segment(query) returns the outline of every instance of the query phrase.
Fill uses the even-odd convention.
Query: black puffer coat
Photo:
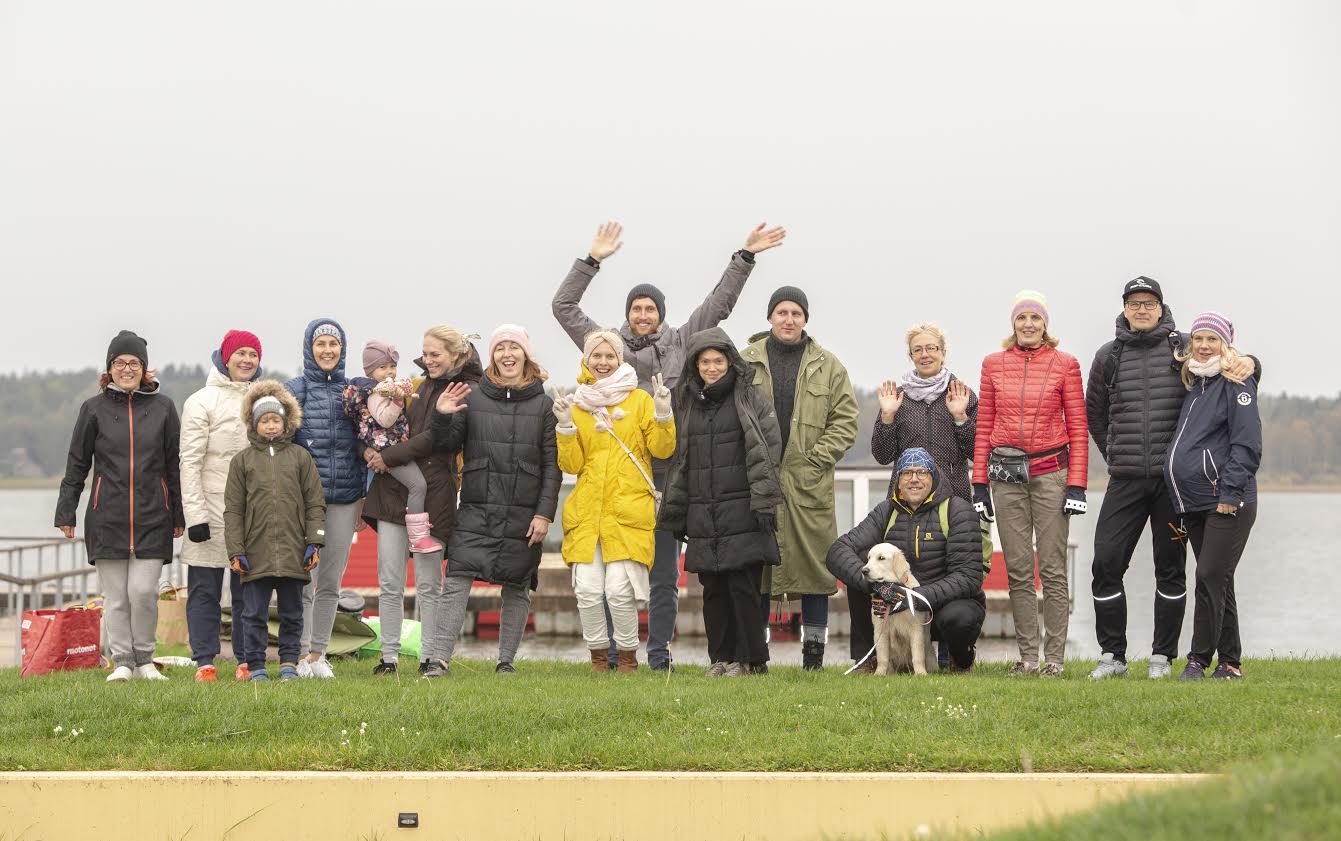
[[[1117,317],[1115,339],[1099,348],[1091,367],[1086,394],[1086,409],[1089,432],[1107,463],[1110,475],[1117,478],[1162,478],[1166,454],[1174,433],[1187,391],[1180,380],[1180,367],[1173,356],[1181,341],[1170,308],[1165,306],[1161,320],[1151,331],[1133,332],[1124,314]]]
[[[859,592],[869,592],[869,585],[862,573],[870,548],[886,541],[902,550],[919,585],[915,590],[929,602],[934,610],[953,600],[972,599],[986,605],[982,589],[983,573],[981,533],[978,518],[970,502],[951,494],[938,467],[935,472],[936,491],[913,511],[897,498],[884,500],[860,523],[833,544],[826,557],[826,566],[831,573]],[[942,531],[939,507],[949,494],[948,520],[951,533],[947,536]],[[888,528],[889,520],[897,505],[899,514],[892,528]]]
[[[456,520],[458,471],[455,454],[435,450],[432,423],[435,401],[447,387],[455,383],[476,384],[483,374],[478,353],[472,345],[467,359],[460,369],[436,379],[427,377],[418,381],[414,397],[405,413],[410,425],[410,438],[381,451],[382,458],[390,468],[414,462],[419,466],[427,484],[426,509],[432,524],[431,535],[445,544],[449,541]],[[378,520],[404,525],[408,490],[389,473],[375,474],[367,493],[362,515],[375,529]],[[415,363],[426,372],[421,358]]]
[[[778,471],[782,453],[781,435],[772,401],[752,385],[753,373],[722,329],[714,328],[693,334],[687,342],[685,365],[677,387],[676,412],[677,446],[669,468],[668,485],[657,527],[688,538],[685,567],[689,572],[721,573],[761,564],[780,564],[776,538],[776,509],[783,501]],[[709,348],[723,352],[731,363],[727,376],[707,388],[697,373],[697,355]]]
[[[558,464],[553,401],[544,392],[543,385],[538,379],[519,389],[499,386],[486,375],[468,398],[466,410],[450,416],[434,412],[433,442],[436,453],[463,452],[463,466],[460,497],[455,528],[449,538],[447,576],[472,578],[498,584],[533,586],[542,551],[542,545],[528,546],[527,531],[535,515],[554,521],[562,476]]]
[[[179,455],[180,425],[178,413],[171,399],[161,394],[155,381],[130,394],[110,386],[81,405],[71,439],[66,472],[60,487],[54,523],[57,527],[76,525],[76,511],[90,468],[95,474],[84,518],[84,537],[89,561],[127,559],[132,553],[138,558],[172,560],[174,527],[186,527],[181,498]]]

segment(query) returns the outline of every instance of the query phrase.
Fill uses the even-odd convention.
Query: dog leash
[[[920,599],[926,606],[927,620],[921,623],[925,627],[933,621],[933,612],[928,600],[923,596],[907,587],[899,587],[888,581],[891,586],[886,588],[890,593],[897,589],[902,589],[908,602],[909,611],[916,615],[916,603],[913,599]],[[844,672],[844,676],[850,675],[864,664],[876,652],[876,644],[873,644],[870,650],[850,668]],[[886,626],[892,611],[888,608],[880,615],[882,629]],[[881,596],[887,606],[889,601],[888,597]]]

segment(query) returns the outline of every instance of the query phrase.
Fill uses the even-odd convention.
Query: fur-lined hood
[[[285,429],[278,440],[290,440],[302,425],[302,410],[296,398],[278,381],[271,379],[265,379],[253,383],[243,398],[241,406],[241,418],[247,429],[249,438],[256,439],[253,418],[253,407],[257,400],[269,396],[278,399],[285,411]]]

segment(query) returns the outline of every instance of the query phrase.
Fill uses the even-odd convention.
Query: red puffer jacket
[[[1084,488],[1087,484],[1088,446],[1085,398],[1079,365],[1076,357],[1046,346],[1027,351],[1016,346],[985,357],[982,366],[974,457],[973,484],[988,484],[987,463],[990,450],[998,446],[1016,447],[1031,453],[1042,452],[1069,444],[1067,485]],[[1031,469],[1040,461],[1053,462],[1053,456],[1031,462]]]

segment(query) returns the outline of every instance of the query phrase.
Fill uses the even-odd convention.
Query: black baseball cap
[[[1124,302],[1132,294],[1142,292],[1153,294],[1162,306],[1164,301],[1160,284],[1154,279],[1144,276],[1140,276],[1127,282],[1123,291],[1122,298]]]

